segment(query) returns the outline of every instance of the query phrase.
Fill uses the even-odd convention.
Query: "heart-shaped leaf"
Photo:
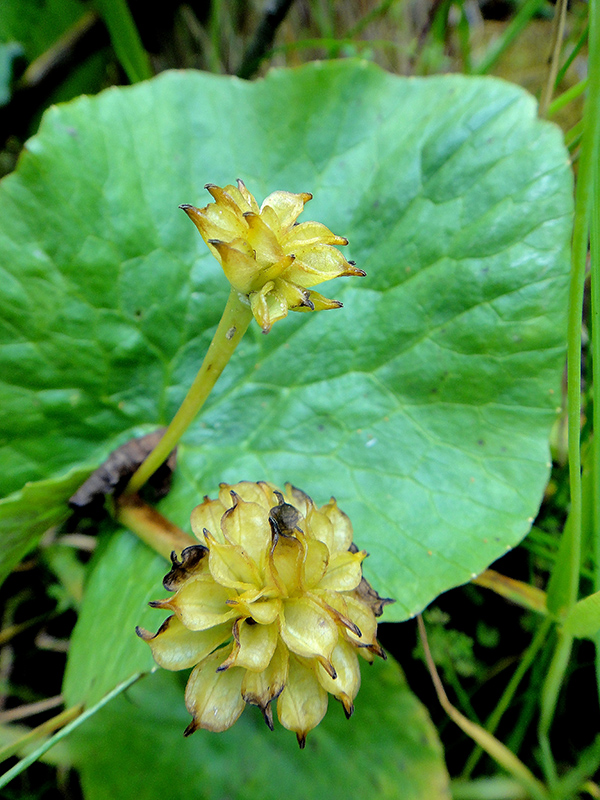
[[[0,270],[0,444],[6,492],[91,464],[138,429],[168,422],[192,381],[223,307],[228,288],[219,267],[178,204],[205,204],[204,182],[224,184],[239,176],[260,199],[275,188],[315,193],[305,215],[350,238],[349,254],[369,275],[364,279],[342,279],[328,294],[344,301],[344,310],[290,316],[265,337],[251,328],[199,418],[183,439],[174,487],[161,510],[187,528],[190,509],[223,480],[292,481],[323,504],[332,493],[354,522],[356,542],[371,553],[364,570],[381,594],[398,599],[386,609],[386,619],[403,619],[418,611],[440,592],[471,578],[524,536],[537,509],[548,473],[547,435],[557,409],[564,340],[572,180],[559,130],[535,117],[535,103],[524,91],[498,80],[446,76],[420,80],[397,78],[363,62],[342,61],[273,72],[257,83],[195,73],[167,73],[152,81],[51,109],[18,166],[1,188]]]
[[[140,682],[94,716],[67,740],[73,759],[80,772],[86,800],[127,800],[131,797],[185,799],[190,797],[276,800],[283,796],[292,800],[314,797],[340,798],[371,796],[408,800],[447,800],[449,793],[448,779],[437,734],[423,707],[407,687],[398,667],[390,662],[363,669],[363,682],[352,720],[346,721],[341,707],[334,701],[321,725],[309,734],[305,751],[299,751],[294,735],[277,725],[274,732],[268,731],[258,709],[249,707],[232,729],[218,735],[200,731],[185,740],[182,733],[189,719],[182,702],[183,687],[177,675],[162,672]]]

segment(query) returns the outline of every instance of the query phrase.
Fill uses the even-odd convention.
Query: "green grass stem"
[[[209,30],[211,43],[209,63],[210,71],[214,73],[220,73],[222,70],[221,34],[222,30],[223,7],[222,0],[213,0],[210,4]]]
[[[583,94],[587,87],[588,83],[587,79],[584,79],[560,95],[548,105],[546,116],[550,118],[560,110]]]
[[[593,583],[594,591],[600,591],[600,447],[598,440],[600,433],[600,197],[600,170],[596,158],[594,173],[594,188],[591,218],[590,235],[591,307],[591,342],[593,369],[593,427],[594,435],[592,445],[592,545],[591,549],[594,557],[594,572]],[[596,678],[599,695],[600,691],[600,632],[595,636],[596,654]]]
[[[509,24],[501,36],[489,47],[487,52],[479,62],[474,65],[473,70],[473,74],[483,75],[488,73],[505,52],[525,29],[534,15],[545,5],[546,0],[526,0]]]
[[[540,699],[541,703],[541,710],[538,731],[538,736],[541,749],[542,767],[548,784],[552,791],[557,783],[557,773],[550,742],[550,730],[559,694],[570,657],[573,643],[573,637],[559,632],[556,647],[543,685]]]
[[[566,611],[570,609],[578,599],[581,558],[582,503],[581,454],[580,430],[581,422],[581,369],[582,313],[590,218],[592,208],[595,170],[599,152],[600,130],[600,29],[599,0],[590,0],[590,45],[588,71],[589,89],[584,109],[583,130],[577,182],[568,317],[567,379],[569,473],[571,502],[569,522],[563,534],[565,541],[561,546],[566,572]],[[572,649],[572,637],[559,632],[556,649],[541,692],[541,713],[538,731],[544,770],[551,786],[556,786],[556,777],[549,736],[556,705]],[[552,608],[551,587],[548,588],[548,607]]]
[[[510,705],[523,678],[529,669],[546,639],[552,623],[551,618],[547,617],[542,620],[532,641],[520,659],[517,667],[503,693],[498,704],[486,722],[485,728],[489,733],[494,734],[504,714]],[[484,751],[481,747],[476,747],[469,758],[461,775],[461,779],[467,780],[471,775]]]
[[[564,64],[559,71],[556,77],[556,86],[559,85],[574,60],[581,50],[587,39],[589,31],[589,22],[585,27],[580,37]]]
[[[581,142],[583,131],[583,120],[581,120],[565,133],[565,143],[571,153],[574,148],[579,146]]]
[[[41,757],[56,744],[93,715],[118,695],[127,689],[141,677],[143,673],[137,673],[121,683],[90,708],[79,714],[53,736],[45,741],[34,751],[22,759],[9,770],[0,777],[0,790],[4,787]],[[62,713],[66,715],[67,711]]]
[[[132,84],[153,77],[153,72],[148,55],[144,49],[137,29],[126,0],[95,0],[95,6],[102,17],[107,27],[115,53],[127,76]]]

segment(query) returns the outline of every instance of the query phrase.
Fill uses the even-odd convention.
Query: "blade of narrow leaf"
[[[356,701],[356,712],[348,722],[340,705],[332,701],[324,721],[308,736],[305,753],[299,750],[294,736],[276,723],[275,732],[269,732],[257,708],[248,707],[233,728],[219,735],[200,731],[185,740],[182,733],[189,719],[183,703],[183,685],[179,675],[161,671],[129,689],[127,699],[119,699],[79,730],[69,742],[76,767],[80,770],[86,800],[125,800],[137,796],[152,800],[167,796],[173,800],[207,796],[226,797],[248,800],[252,798],[302,800],[307,797],[327,797],[334,800],[356,796],[411,800],[446,800],[449,796],[448,780],[437,735],[427,713],[408,688],[397,666],[390,661],[363,668],[363,684]]]
[[[600,630],[600,591],[580,600],[570,609],[563,622],[563,630],[569,635],[581,638],[588,638],[593,639]]]
[[[151,78],[153,73],[148,55],[144,49],[129,8],[125,0],[95,0],[95,5],[103,18],[109,31],[114,50],[130,81],[134,83]]]

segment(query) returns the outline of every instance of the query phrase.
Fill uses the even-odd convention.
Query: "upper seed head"
[[[312,197],[311,193],[272,192],[260,206],[239,178],[236,186],[230,185],[223,188],[210,184],[205,185],[215,202],[201,209],[188,204],[180,205],[194,223],[213,254],[220,263],[232,287],[249,300],[253,313],[263,332],[267,333],[276,321],[286,316],[289,310],[310,311],[341,307],[341,303],[324,297],[311,289],[315,285],[339,276],[365,276],[364,272],[345,259],[335,245],[347,245],[348,240],[331,232],[326,226],[316,222],[296,222],[305,205]]]

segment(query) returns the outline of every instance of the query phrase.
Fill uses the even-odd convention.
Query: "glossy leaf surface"
[[[407,687],[398,667],[391,663],[363,667],[363,683],[354,715],[348,722],[340,705],[331,699],[330,708],[321,725],[309,734],[305,751],[299,751],[295,736],[277,724],[274,732],[269,732],[257,708],[247,708],[233,729],[216,735],[201,731],[184,740],[182,732],[190,718],[182,704],[183,686],[176,674],[162,672],[142,680],[83,725],[67,742],[80,773],[86,800],[126,800],[130,798],[186,800],[190,797],[247,800],[255,798],[301,800],[308,797],[346,798],[353,795],[410,800],[446,800],[450,797],[448,780],[435,730],[424,708]]]
[[[536,513],[548,473],[548,433],[559,405],[571,207],[571,177],[559,130],[536,119],[535,103],[524,91],[497,80],[447,76],[418,80],[397,78],[363,62],[343,61],[275,72],[255,83],[196,73],[169,73],[149,82],[53,108],[0,193],[2,224],[0,235],[0,447],[6,492],[19,490],[25,481],[59,480],[73,468],[98,463],[112,445],[170,419],[196,373],[229,291],[219,267],[178,205],[206,203],[205,182],[224,184],[240,176],[260,199],[274,189],[314,192],[302,219],[317,219],[351,240],[345,253],[369,273],[365,279],[339,279],[329,294],[344,301],[344,310],[292,315],[265,337],[254,326],[246,336],[198,420],[183,439],[175,485],[161,510],[187,529],[190,509],[223,480],[292,481],[324,504],[332,493],[354,522],[356,543],[370,553],[364,571],[382,595],[397,598],[384,618],[401,620],[417,612],[440,592],[469,579],[522,539]],[[38,530],[33,523],[21,533],[31,547]]]

